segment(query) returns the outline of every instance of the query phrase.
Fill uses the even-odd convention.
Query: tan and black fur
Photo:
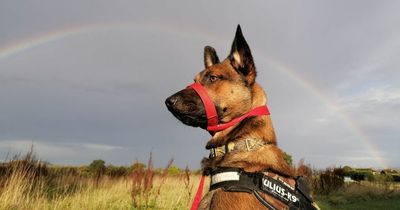
[[[243,36],[240,26],[238,26],[230,53],[221,63],[213,47],[206,46],[204,52],[204,61],[205,69],[196,75],[194,80],[204,86],[216,106],[220,123],[227,122],[244,114],[254,108],[267,103],[267,98],[263,89],[256,81],[257,72],[249,46]],[[230,167],[241,168],[248,172],[270,171],[285,177],[291,177],[295,176],[295,171],[283,158],[283,153],[277,146],[276,138],[270,115],[264,115],[245,119],[239,124],[222,131],[215,133],[207,143],[206,148],[210,149],[225,145],[230,142],[241,141],[248,138],[256,138],[265,141],[266,145],[256,150],[248,151],[232,152],[212,159],[204,158],[202,162],[204,174],[208,174],[211,169],[218,167]],[[195,91],[190,88],[182,90],[171,96],[165,101],[170,112],[185,124],[192,126],[206,128],[207,124],[205,111],[200,98]],[[252,194],[236,192],[225,192],[219,189],[211,192],[205,196],[200,207],[202,209],[266,209]],[[276,201],[270,198],[272,203]]]

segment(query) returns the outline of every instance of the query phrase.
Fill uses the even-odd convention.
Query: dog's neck
[[[207,144],[206,148],[208,149],[218,147],[224,145],[230,142],[246,139],[261,139],[269,144],[276,144],[276,140],[275,133],[273,128],[271,119],[269,115],[263,115],[249,118],[244,120],[237,125],[231,127],[219,132],[216,132]],[[252,85],[252,109],[259,106],[266,105],[267,99],[265,93],[259,84],[256,83]],[[248,132],[251,128],[252,132]]]

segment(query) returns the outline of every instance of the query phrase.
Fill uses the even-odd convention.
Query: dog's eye
[[[211,82],[214,82],[219,79],[218,76],[212,75],[211,74],[209,78]]]

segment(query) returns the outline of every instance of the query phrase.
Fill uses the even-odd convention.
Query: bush
[[[375,180],[375,176],[372,172],[366,171],[358,171],[352,170],[354,171],[348,171],[345,173],[343,174],[346,176],[350,176],[353,180],[358,181],[365,181],[363,180],[369,181],[373,181]]]
[[[178,167],[174,165],[173,165],[169,167],[168,170],[168,174],[173,175],[179,175],[181,171],[182,170]]]
[[[146,164],[142,163],[137,160],[136,160],[134,164],[130,167],[130,172],[139,171],[140,171],[146,168]]]
[[[400,182],[400,175],[392,175],[392,177],[393,181],[398,182]]]
[[[128,175],[129,173],[129,169],[127,167],[121,166],[117,166],[109,165],[106,167],[106,171],[105,174],[110,177],[115,178],[123,177]]]
[[[315,192],[321,194],[329,194],[338,191],[338,190],[343,188],[344,184],[344,178],[338,175],[338,170],[328,168],[324,171],[321,172],[313,181],[313,187]]]

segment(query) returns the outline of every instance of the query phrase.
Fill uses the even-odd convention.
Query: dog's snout
[[[168,110],[179,120],[185,124],[196,127],[203,127],[207,126],[207,121],[205,111],[205,109],[203,108],[201,99],[195,91],[191,88],[186,88],[170,96],[165,100],[165,104]]]
[[[176,96],[170,96],[172,97],[168,97],[165,102],[166,106],[170,108],[171,107],[172,107],[177,103],[178,99]]]

